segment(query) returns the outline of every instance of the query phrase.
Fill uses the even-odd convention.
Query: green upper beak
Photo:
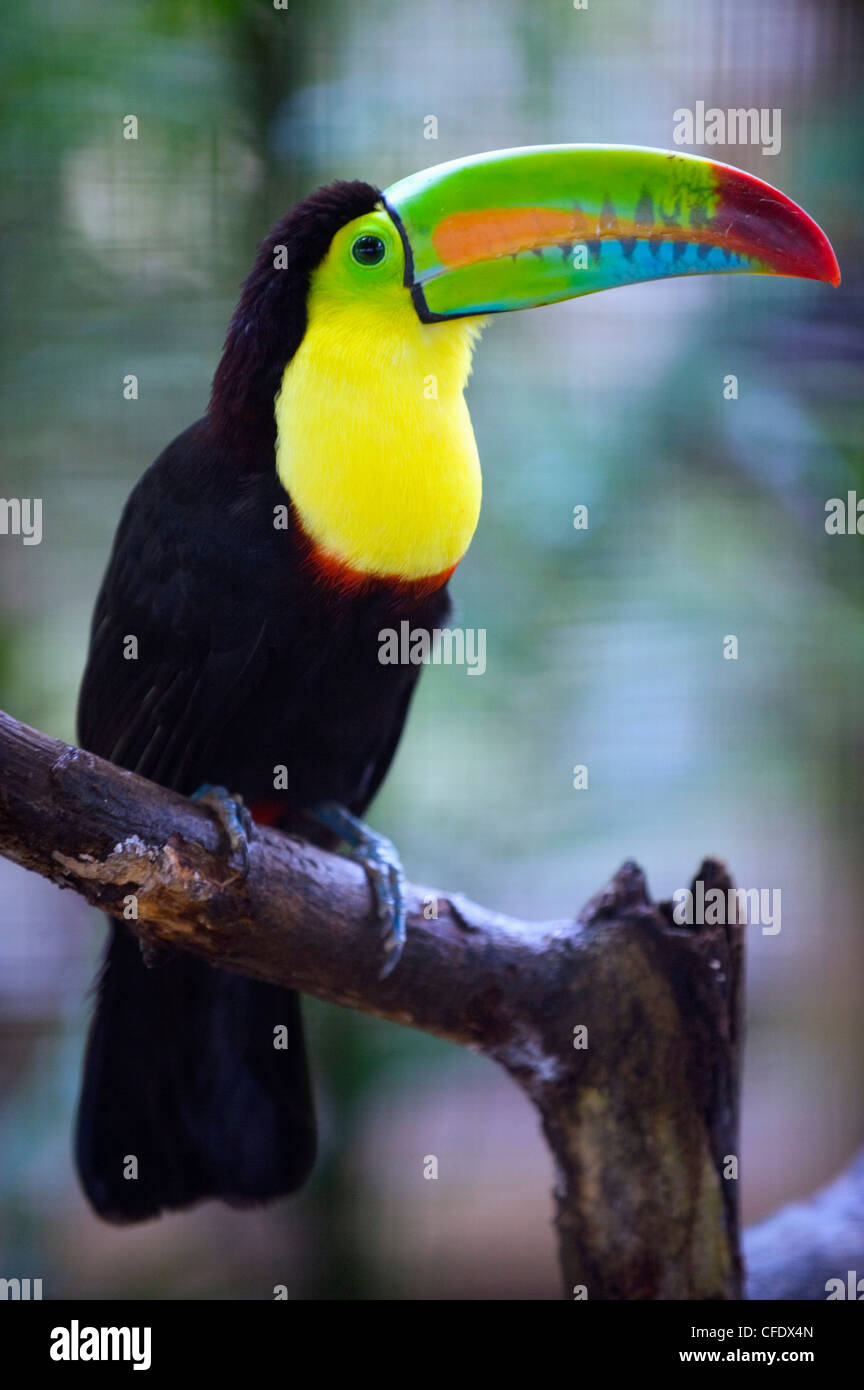
[[[383,193],[384,204],[402,234],[407,279],[419,317],[425,322],[532,307],[636,282],[692,274],[743,272],[796,276],[839,284],[840,272],[830,243],[817,224],[784,194],[746,173],[706,158],[632,146],[560,145],[498,151],[439,165],[397,182]]]

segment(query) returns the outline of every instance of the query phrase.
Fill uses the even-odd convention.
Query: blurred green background
[[[628,855],[642,862],[657,897],[686,885],[707,851],[727,858],[740,885],[782,889],[782,933],[749,932],[749,1010],[741,1184],[748,1220],[813,1187],[842,1165],[864,1130],[860,1004],[863,950],[857,882],[863,847],[864,538],[825,535],[825,500],[864,486],[862,459],[861,91],[862,11],[838,0],[593,0],[581,11],[568,0],[378,0],[374,3],[156,0],[35,0],[27,9],[4,4],[0,80],[0,189],[3,449],[0,495],[43,498],[43,544],[0,535],[0,707],[69,740],[91,609],[120,510],[133,482],[165,444],[203,411],[228,317],[260,236],[294,199],[338,176],[388,183],[420,167],[483,150],[538,142],[601,141],[670,146],[678,107],[780,107],[783,152],[772,158],[751,147],[701,149],[775,182],[826,226],[845,274],[841,290],[789,280],[738,277],[648,285],[492,322],[468,392],[486,480],[481,528],[453,584],[462,623],[487,629],[488,672],[479,680],[452,666],[429,669],[373,822],[398,841],[409,875],[526,917],[556,917],[578,909]],[[426,1036],[311,1002],[306,1006],[324,1138],[315,1180],[302,1196],[264,1211],[236,1214],[213,1204],[136,1230],[106,1228],[88,1212],[72,1174],[70,1137],[91,982],[103,925],[82,903],[0,860],[0,1275],[43,1278],[45,1297],[269,1297],[279,1283],[294,1297],[556,1297],[549,1163],[527,1102],[491,1063]],[[571,789],[575,763],[589,766],[589,790]],[[571,527],[576,504],[589,505],[588,531]],[[139,376],[139,400],[122,399],[126,374]],[[138,116],[139,140],[121,138],[125,115]],[[739,637],[739,660],[722,659],[725,635]],[[422,1178],[427,1154],[439,1157],[439,1181]],[[738,400],[723,399],[726,374],[738,375]]]

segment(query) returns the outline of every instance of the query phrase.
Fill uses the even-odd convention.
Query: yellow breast
[[[376,300],[335,293],[313,281],[308,300],[308,327],[300,347],[286,369],[276,404],[278,476],[291,497],[307,535],[328,558],[365,574],[413,581],[451,570],[465,554],[476,527],[481,501],[481,473],[472,427],[463,393],[470,372],[472,348],[480,332],[479,320],[465,319],[422,325],[403,286]]]

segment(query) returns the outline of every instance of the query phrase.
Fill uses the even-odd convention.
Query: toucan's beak
[[[700,157],[630,146],[560,145],[498,151],[439,165],[395,183],[382,194],[385,205],[403,237],[407,279],[419,317],[426,321],[532,307],[640,281],[692,274],[743,272],[794,276],[839,284],[840,272],[830,243],[817,224],[784,194],[741,170]]]

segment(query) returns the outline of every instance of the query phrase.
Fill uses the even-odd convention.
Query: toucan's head
[[[270,231],[243,290],[214,383],[211,415],[222,425],[254,436],[257,457],[262,439],[275,441],[277,470],[315,547],[345,573],[415,580],[447,574],[468,546],[479,512],[480,486],[474,441],[462,395],[480,322],[487,315],[539,306],[640,281],[719,273],[774,274],[839,283],[838,261],[818,224],[782,193],[750,175],[704,158],[637,147],[572,145],[507,150],[444,163],[381,190],[364,183],[334,183],[299,204]]]
[[[560,145],[498,151],[441,164],[395,183],[382,192],[366,182],[336,183],[298,204],[265,239],[231,325],[217,393],[235,401],[262,384],[268,407],[306,328],[310,287],[328,303],[368,309],[372,324],[410,302],[422,324],[538,306],[623,285],[678,276],[729,273],[775,274],[839,283],[840,272],[829,241],[816,223],[785,195],[752,175],[702,157],[632,146]]]

